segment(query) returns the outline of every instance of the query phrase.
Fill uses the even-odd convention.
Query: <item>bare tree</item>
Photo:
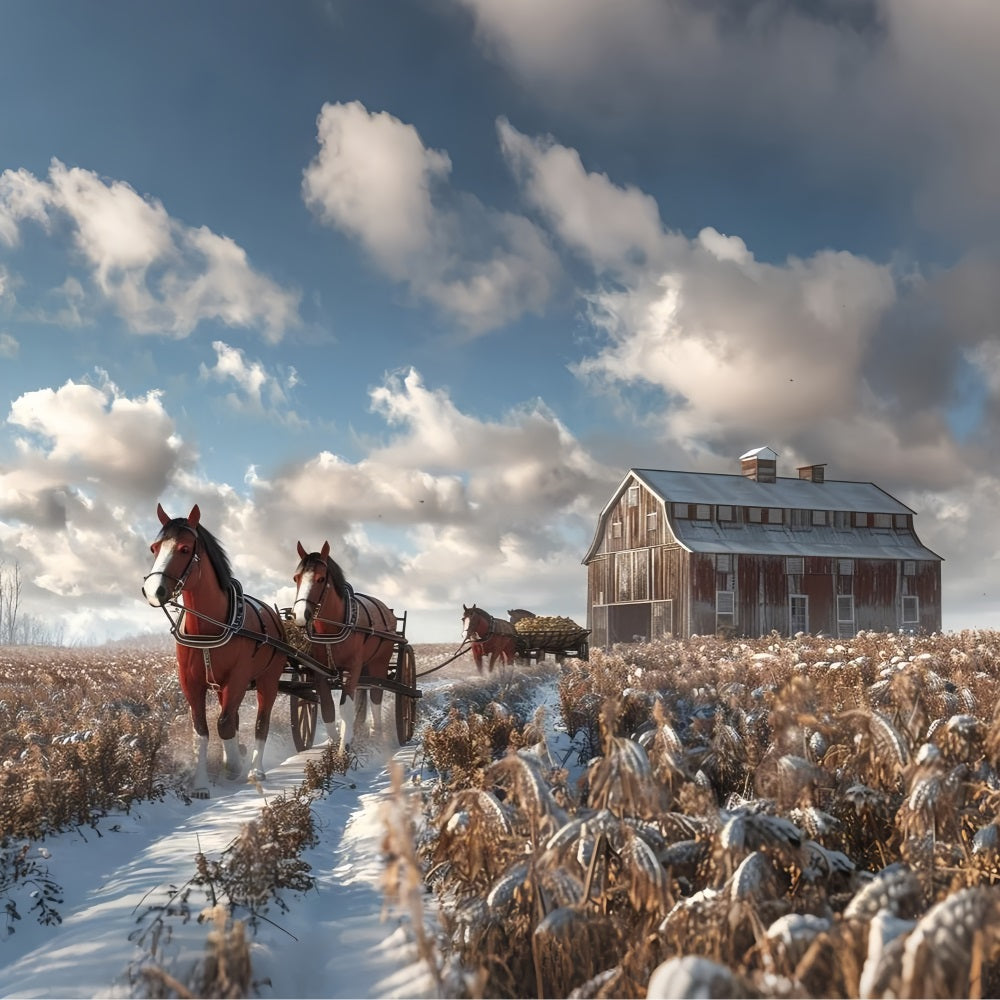
[[[18,618],[20,607],[22,588],[22,578],[20,564],[16,560],[11,564],[0,562],[0,644],[13,644],[17,636]]]

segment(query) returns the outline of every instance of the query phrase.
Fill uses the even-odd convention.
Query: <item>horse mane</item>
[[[223,590],[228,590],[234,579],[231,564],[227,553],[217,538],[199,523],[195,529],[198,540],[201,544],[203,552],[210,562],[218,579],[220,586]],[[159,536],[160,540],[176,536],[181,529],[190,529],[190,525],[186,518],[174,518],[162,529]]]
[[[329,577],[341,599],[347,601],[348,585],[344,572],[339,565],[332,557],[328,555],[326,560]]]
[[[330,582],[342,600],[347,601],[349,586],[343,570],[329,554],[326,559],[326,564]],[[317,551],[301,559],[296,570],[296,574],[302,573],[307,562],[320,555]]]

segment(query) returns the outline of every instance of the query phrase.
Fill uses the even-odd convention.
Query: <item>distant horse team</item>
[[[293,725],[296,697],[303,697],[311,706],[310,746],[318,707],[330,743],[345,752],[353,742],[357,725],[366,723],[370,694],[375,737],[382,736],[382,702],[385,688],[396,693],[397,732],[402,743],[412,735],[415,697],[413,655],[399,626],[406,624],[381,600],[355,591],[331,555],[329,541],[312,553],[297,542],[298,563],[292,575],[296,589],[292,608],[284,613],[243,591],[221,543],[201,522],[201,510],[196,503],[185,517],[170,517],[159,503],[156,512],[162,528],[150,546],[154,560],[141,588],[148,603],[166,612],[175,641],[180,685],[190,710],[196,742],[192,795],[209,797],[207,696],[211,688],[220,706],[216,729],[222,742],[224,774],[233,780],[243,775],[243,762],[238,740],[239,710],[247,690],[255,691],[257,706],[253,749],[246,774],[255,781],[264,779],[264,753],[274,704],[280,689],[293,694]],[[463,607],[463,644],[456,656],[470,647],[478,672],[513,663],[518,650],[514,622],[532,612],[510,610],[510,620],[499,619],[475,605]],[[308,681],[282,682],[282,674],[292,665],[292,677],[308,676]],[[332,694],[339,681],[341,693],[339,719]],[[392,676],[394,653],[398,656],[396,674]]]

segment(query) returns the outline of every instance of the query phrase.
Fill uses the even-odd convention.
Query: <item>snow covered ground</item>
[[[268,776],[261,791],[252,786],[220,781],[209,800],[185,803],[174,797],[137,805],[130,814],[105,818],[97,831],[87,828],[58,835],[35,847],[33,853],[64,892],[59,925],[38,925],[26,894],[17,898],[22,918],[0,945],[0,997],[119,997],[133,995],[131,980],[150,953],[133,939],[149,926],[149,907],[161,906],[194,875],[197,851],[216,858],[245,824],[256,818],[264,801],[299,786],[308,754],[296,754],[289,735],[272,732],[265,761]],[[363,766],[313,806],[320,843],[303,854],[317,883],[309,893],[283,893],[288,912],[272,906],[254,934],[251,955],[259,997],[423,997],[436,995],[435,979],[418,959],[413,927],[405,912],[384,911],[382,839],[385,829],[380,808],[390,792],[390,762],[399,761],[409,778],[420,765],[414,746],[389,749],[363,744]],[[159,945],[162,967],[176,976],[204,954],[207,927],[195,921],[203,897],[198,889],[190,895],[192,920],[170,919]],[[418,724],[447,707],[452,679],[470,675],[467,663],[421,683],[424,692]],[[391,696],[383,709],[391,727]]]

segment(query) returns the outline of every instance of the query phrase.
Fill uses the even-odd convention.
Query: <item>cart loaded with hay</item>
[[[588,638],[590,630],[582,627],[568,617],[560,616],[537,615],[524,609],[512,609],[507,612],[516,633],[517,659],[527,662],[544,660],[547,654],[554,656],[557,662],[573,657],[586,661],[589,656]]]

